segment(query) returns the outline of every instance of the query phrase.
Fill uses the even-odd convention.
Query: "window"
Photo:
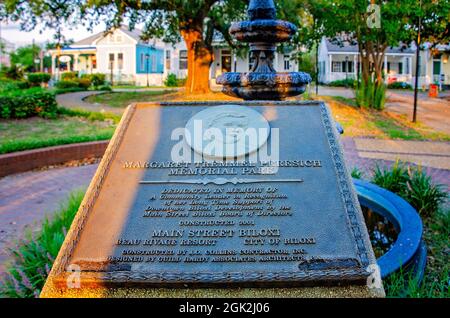
[[[114,67],[114,53],[110,53],[109,56],[108,70],[109,69],[113,69]]]
[[[342,61],[341,72],[348,73],[352,73],[353,71],[353,61]]]
[[[145,59],[145,55],[146,54],[142,53],[140,55],[140,71],[145,71],[145,65],[146,67],[145,61],[146,63]]]
[[[401,74],[399,75],[403,74],[403,64],[404,63],[400,62],[398,64],[398,74]]]
[[[97,67],[97,60],[96,55],[94,55],[91,57],[92,69],[96,69]]]
[[[332,63],[332,72],[341,72],[342,63],[340,62],[335,61],[333,62]]]
[[[123,68],[123,53],[118,53],[118,58],[117,56],[118,64],[118,69],[122,70]]]
[[[387,62],[387,73],[389,73],[391,69],[391,63],[389,62]]]
[[[122,36],[121,35],[117,35],[115,39],[117,43],[123,42],[122,41]]]
[[[170,50],[166,50],[165,59],[165,67],[168,71],[169,70],[171,69],[171,52]]]
[[[153,54],[151,56],[151,72],[156,72],[157,70],[156,56],[157,55]]]
[[[410,59],[408,58],[406,58],[406,68],[405,72],[409,74],[410,72]]]
[[[288,55],[284,55],[284,70],[289,70],[290,68],[290,56]]]
[[[187,58],[187,50],[180,50],[179,53],[179,68],[180,70],[184,70],[188,68]]]
[[[348,61],[347,67],[348,69],[347,71],[350,73],[354,72],[354,62],[352,61]]]

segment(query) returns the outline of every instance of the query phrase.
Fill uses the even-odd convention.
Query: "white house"
[[[419,59],[419,66],[420,70],[419,83],[419,87],[426,87],[431,84],[437,84],[445,88],[450,88],[450,65],[449,61],[450,53],[450,44],[433,46],[425,42],[424,47],[420,52]],[[415,61],[413,65],[414,75],[415,73]]]
[[[358,46],[345,43],[341,46],[333,43],[328,39],[323,37],[319,46],[319,82],[324,83],[329,83],[333,81],[349,78],[357,79],[358,70],[360,70],[360,64]],[[388,48],[385,54],[384,63],[384,71],[386,75],[386,82],[389,83],[397,81],[402,82],[412,83],[413,59],[416,50],[412,48],[405,48],[395,47],[393,48]]]
[[[140,39],[141,32],[139,30],[129,31],[126,27],[121,27],[107,34],[103,32],[98,33],[80,41],[76,42],[69,46],[54,50],[49,50],[52,57],[52,74],[58,76],[60,71],[66,71],[68,70],[77,71],[81,74],[86,73],[102,73],[107,74],[107,78],[112,79],[116,82],[132,82],[138,85],[161,85],[164,77],[164,51],[165,45],[159,41],[149,41],[145,42]]]
[[[137,29],[130,31],[125,27],[121,27],[106,35],[102,32],[94,35],[58,50],[51,50],[52,62],[52,74],[58,76],[58,72],[70,70],[77,71],[81,74],[86,73],[106,73],[108,80],[112,77],[115,82],[125,82],[143,86],[147,84],[147,77],[150,85],[162,85],[166,76],[171,73],[175,74],[178,78],[185,78],[187,74],[187,50],[184,41],[175,44],[167,43],[157,39],[145,42],[140,39],[141,31]],[[211,85],[215,86],[215,79],[224,72],[248,72],[252,61],[247,57],[239,57],[229,48],[220,36],[216,36],[213,42],[213,48],[214,60],[210,68]],[[274,66],[279,71],[298,71],[298,64],[291,51],[283,53],[276,53]]]

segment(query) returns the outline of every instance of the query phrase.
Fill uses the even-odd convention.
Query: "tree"
[[[39,57],[40,52],[41,50],[39,46],[32,44],[33,45],[23,46],[25,47],[20,47],[10,54],[11,63],[14,64],[18,64],[22,65],[23,69],[28,72],[31,71],[35,70],[36,66],[35,62],[35,58]]]
[[[62,22],[75,21],[85,21],[91,28],[94,24],[104,21],[109,29],[120,26],[127,19],[131,29],[138,23],[144,23],[143,39],[158,37],[170,42],[177,42],[181,36],[186,43],[188,54],[188,77],[186,83],[187,93],[204,93],[209,91],[209,68],[214,58],[212,46],[213,39],[216,31],[222,34],[230,46],[236,47],[228,33],[230,23],[242,16],[245,11],[247,1],[237,0],[151,0],[147,1],[133,0],[112,1],[108,0],[36,0],[32,1],[14,0],[5,0],[4,11],[8,14],[13,14],[10,19],[22,21],[23,28],[28,29],[35,27],[38,21],[43,21],[45,26],[61,30]],[[60,31],[58,41],[63,37]],[[29,17],[26,22],[22,17]]]
[[[310,50],[315,50],[315,71],[316,95],[318,95],[319,75],[319,68],[318,59],[319,53],[318,51],[320,42],[323,37],[331,35],[334,30],[331,28],[326,28],[329,21],[334,18],[329,7],[330,2],[325,0],[298,0],[297,2],[300,9],[298,16],[300,17],[299,30],[297,34],[297,40]]]

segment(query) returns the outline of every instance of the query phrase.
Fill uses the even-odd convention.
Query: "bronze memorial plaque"
[[[73,274],[79,274],[81,286],[111,285],[115,286],[182,287],[231,286],[252,287],[275,286],[320,286],[338,284],[365,285],[375,261],[352,182],[345,165],[334,122],[326,105],[321,102],[293,102],[252,101],[248,102],[148,103],[130,105],[106,152],[52,270],[52,283],[64,289]]]

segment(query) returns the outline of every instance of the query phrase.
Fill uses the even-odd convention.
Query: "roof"
[[[95,45],[95,42],[99,39],[105,36],[105,35],[106,30],[101,32],[97,33],[86,38],[76,42],[69,46],[72,46],[70,47],[77,46],[90,46]],[[148,42],[141,40],[142,30],[138,29],[137,28],[131,31],[125,26],[121,26],[119,29],[126,34],[141,44],[145,44]]]
[[[357,43],[355,40],[355,44],[352,44],[348,42],[343,42],[342,45],[336,43],[332,43],[329,39],[326,39],[326,44],[328,52],[343,53],[357,53],[359,52]],[[393,47],[389,47],[386,51],[387,54],[412,54],[416,51],[410,47],[406,45],[399,45],[401,46]]]

